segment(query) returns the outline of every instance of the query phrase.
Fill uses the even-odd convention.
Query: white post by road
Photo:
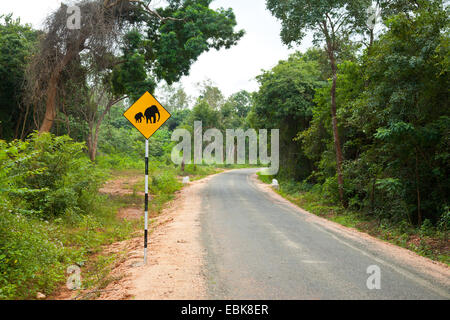
[[[148,165],[149,157],[149,145],[148,138],[145,143],[145,220],[144,241],[144,264],[147,264],[147,256],[148,234],[148,202],[149,198],[148,191],[148,175],[149,163]]]

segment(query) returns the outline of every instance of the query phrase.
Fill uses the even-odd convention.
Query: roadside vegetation
[[[57,137],[48,133],[42,135],[34,134],[26,141],[15,140],[9,143],[1,141],[0,156],[0,201],[0,298],[35,298],[37,292],[48,294],[66,279],[66,267],[75,264],[81,266],[85,264],[90,255],[98,253],[102,245],[125,239],[135,227],[132,222],[118,222],[115,216],[120,203],[108,200],[105,196],[99,194],[98,189],[108,176],[108,171],[91,163],[84,152],[84,144],[75,142],[67,136]]]
[[[206,99],[213,101],[218,90],[210,83],[199,84],[202,94],[194,99],[172,84],[188,73],[191,65],[206,50],[232,47],[242,36],[244,31],[236,30],[236,21],[232,9],[209,9],[210,1],[171,1],[171,6],[153,11],[145,1],[115,1],[91,0],[74,2],[81,8],[81,31],[67,29],[67,6],[63,5],[49,16],[42,30],[36,30],[7,13],[0,13],[0,265],[0,299],[33,299],[54,294],[68,280],[67,268],[73,264],[82,268],[83,288],[96,290],[106,285],[110,268],[121,259],[121,254],[104,252],[105,245],[135,236],[142,228],[142,221],[117,217],[121,209],[132,207],[143,210],[144,172],[143,148],[145,140],[121,114],[146,91],[154,93],[158,82],[165,81],[163,104],[174,116],[150,139],[150,214],[153,219],[182,187],[181,176],[188,175],[194,180],[219,171],[214,166],[195,166],[175,167],[170,158],[172,131],[180,126],[187,126],[192,104],[199,104]],[[127,185],[131,192],[123,195],[110,195],[99,192],[107,181],[139,176],[143,177]]]
[[[113,150],[111,158],[104,152],[94,164],[88,157],[85,144],[75,141],[66,135],[58,136],[48,133],[40,134],[34,133],[25,140],[0,141],[0,277],[0,299],[35,299],[37,292],[50,295],[68,280],[67,267],[71,265],[79,266],[83,272],[83,289],[100,289],[113,279],[108,278],[109,271],[122,257],[120,253],[103,253],[106,245],[136,236],[142,228],[142,219],[122,219],[117,216],[120,210],[132,207],[143,211],[144,200],[142,194],[144,190],[143,158],[125,150]],[[149,170],[150,216],[153,220],[162,210],[167,202],[172,200],[176,192],[182,188],[181,176],[190,176],[192,182],[222,170],[212,166],[200,166],[186,165],[184,170],[166,162],[167,154],[158,155],[156,147],[161,142],[156,135],[152,140],[155,154],[151,157]],[[138,176],[135,183],[125,183],[130,192],[126,194],[111,195],[98,192],[106,181],[121,179],[126,180]],[[129,128],[128,137],[134,129]]]
[[[280,129],[280,171],[276,177],[280,182],[282,195],[314,213],[325,216],[345,225],[352,226],[448,264],[449,248],[448,232],[450,225],[450,170],[449,145],[450,111],[448,97],[449,79],[449,7],[442,1],[380,1],[382,22],[376,34],[359,8],[368,5],[363,1],[332,1],[325,6],[318,0],[316,5],[306,6],[306,0],[286,4],[276,1],[268,1],[268,9],[283,23],[282,40],[286,43],[299,42],[304,35],[303,31],[314,25],[318,26],[316,36],[318,43],[325,45],[292,56],[259,76],[260,90],[254,94],[254,103],[249,117],[252,127],[263,128],[270,122],[272,127]],[[337,32],[337,20],[350,24],[341,26]]]
[[[150,213],[154,218],[182,186],[182,176],[189,176],[192,181],[226,169],[246,167],[241,165],[173,165],[170,153],[177,142],[170,141],[173,131],[180,127],[194,133],[194,121],[202,121],[203,134],[207,129],[280,129],[280,172],[274,177],[260,176],[264,182],[279,179],[281,195],[311,212],[400,245],[433,259],[449,264],[450,190],[450,110],[448,101],[449,75],[449,7],[441,0],[379,1],[382,21],[374,30],[367,9],[373,1],[266,1],[267,7],[282,24],[281,40],[286,44],[300,43],[308,30],[316,30],[314,47],[294,54],[258,76],[259,89],[255,92],[239,91],[226,97],[212,81],[197,83],[199,95],[190,97],[178,83],[202,53],[212,49],[229,48],[239,42],[245,32],[236,29],[236,20],[232,9],[210,9],[210,0],[169,0],[170,6],[151,11],[144,1],[120,1],[88,0],[77,2],[83,14],[82,32],[66,30],[66,5],[49,14],[44,30],[37,30],[4,12],[0,19],[0,299],[35,299],[38,292],[50,295],[67,280],[66,267],[77,264],[84,270],[86,287],[102,288],[108,280],[108,270],[122,255],[103,253],[104,245],[132,237],[141,226],[141,221],[117,218],[121,208],[142,208],[144,138],[121,114],[146,91],[153,93],[172,116],[150,140]],[[130,193],[114,196],[98,192],[108,180],[142,176],[128,186]]]

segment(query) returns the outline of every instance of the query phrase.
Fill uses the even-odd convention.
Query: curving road
[[[413,254],[405,250],[372,238],[359,232],[353,231],[307,213],[275,195],[255,180],[255,168],[231,171],[212,177],[202,190],[201,218],[202,226],[202,241],[206,251],[206,275],[209,297],[213,299],[450,299],[450,275],[449,268]],[[367,268],[373,265],[378,266],[381,272],[380,289],[369,290],[366,283],[369,276]]]

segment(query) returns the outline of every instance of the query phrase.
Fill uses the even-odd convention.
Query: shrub
[[[34,218],[25,217],[9,209],[2,207],[0,212],[0,299],[4,299],[20,297],[33,298],[38,289],[47,294],[54,288],[55,284],[63,279],[64,275],[63,269],[64,255],[64,248],[61,243],[51,241],[53,229],[45,223]]]
[[[339,202],[338,181],[337,176],[333,176],[326,179],[322,186],[322,195],[327,199],[335,203],[339,203]]]
[[[442,231],[447,232],[450,228],[450,208],[449,206],[445,206],[439,222],[438,225],[439,230]]]
[[[420,234],[423,236],[432,236],[435,232],[434,227],[432,223],[429,219],[425,219],[420,228]]]
[[[152,174],[151,178],[151,182],[150,191],[155,194],[171,194],[176,191],[180,189],[182,185],[177,179],[176,175],[172,171],[164,170],[163,172],[157,173]]]
[[[4,160],[0,166],[0,184],[10,201],[29,214],[48,219],[64,214],[68,210],[73,210],[80,213],[88,213],[94,204],[97,196],[97,190],[105,179],[105,173],[94,166],[84,153],[85,149],[84,144],[75,142],[68,136],[57,137],[48,133],[39,135],[34,132],[26,142],[18,140],[8,143],[2,142],[1,147],[0,159]]]
[[[109,154],[107,155],[97,156],[96,161],[99,167],[106,169],[114,169],[118,170],[131,169],[143,169],[145,165],[144,158],[142,157],[139,158],[133,157],[127,154]]]

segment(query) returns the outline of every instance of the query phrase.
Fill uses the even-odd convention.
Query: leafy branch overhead
[[[157,81],[164,79],[170,84],[188,74],[191,66],[202,53],[211,49],[230,48],[243,36],[243,31],[235,31],[236,21],[231,9],[222,9],[214,10],[209,8],[210,0],[171,0],[166,7],[150,9],[150,1],[119,0],[115,1],[86,0],[75,3],[81,10],[81,29],[72,31],[66,27],[67,18],[67,7],[63,5],[47,19],[44,36],[41,41],[39,52],[35,56],[28,71],[29,101],[37,110],[41,132],[48,131],[52,128],[65,87],[74,82],[81,84],[88,82],[86,74],[94,70],[96,74],[102,74],[105,79],[112,79],[113,91],[114,95],[128,95],[134,99],[145,91],[153,91]],[[72,72],[73,65],[79,65],[81,60],[83,67],[80,74]],[[116,55],[120,50],[122,55]]]

